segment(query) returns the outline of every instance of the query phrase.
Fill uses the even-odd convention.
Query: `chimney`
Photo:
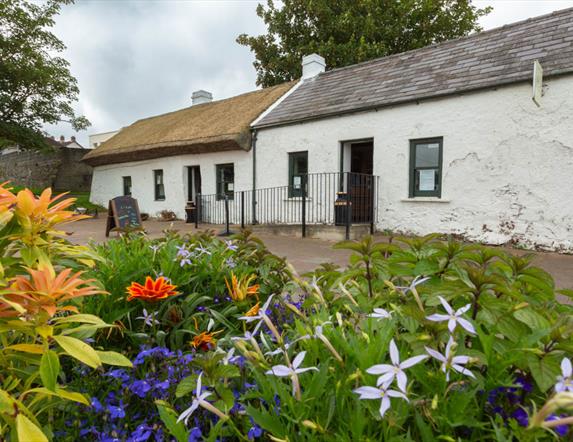
[[[326,64],[324,58],[317,54],[313,53],[302,58],[302,80],[310,79],[325,71]]]
[[[192,94],[192,105],[196,105],[211,102],[213,98],[212,94],[210,92],[203,90],[197,90],[199,91],[194,91]]]
[[[76,142],[76,137],[75,136],[71,136],[71,140],[72,142]]]
[[[60,137],[60,142],[63,142],[61,143],[65,142],[65,138],[62,134]]]

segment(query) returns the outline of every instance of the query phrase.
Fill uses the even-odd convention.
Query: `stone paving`
[[[331,247],[336,242],[315,239],[281,236],[262,232],[256,233],[273,253],[285,257],[295,268],[300,273],[311,271],[322,263],[329,262],[342,266],[347,264],[350,252],[343,250],[336,250]],[[573,289],[573,255],[542,252],[535,252],[534,264],[548,271],[555,278],[557,288],[564,288]],[[105,233],[106,218],[104,213],[100,218],[80,221],[67,226],[67,230],[70,234],[69,240],[78,244],[86,244],[90,241],[101,242],[106,240]],[[164,222],[151,220],[144,222],[145,231],[152,237],[159,237],[165,229],[175,229],[182,233],[197,231],[193,224],[186,224],[182,221]],[[512,248],[511,253],[522,254],[529,252]],[[223,230],[220,226],[207,226],[213,228],[218,232]],[[110,238],[116,237],[118,233],[111,233]],[[200,230],[204,230],[205,226],[200,226]]]

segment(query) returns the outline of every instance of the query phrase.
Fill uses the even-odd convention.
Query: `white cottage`
[[[107,206],[108,200],[121,195],[130,195],[138,199],[140,210],[153,216],[164,210],[172,211],[182,218],[188,201],[194,202],[198,194],[214,196],[205,203],[205,210],[217,208],[219,217],[225,195],[232,199],[235,192],[251,189],[253,180],[250,124],[293,86],[289,83],[257,91],[214,102],[209,92],[199,91],[193,93],[193,106],[181,110],[140,120],[126,127],[94,149],[83,160],[94,167],[91,197],[92,202]]]
[[[343,197],[353,200],[353,222],[372,222],[377,229],[419,235],[437,232],[459,235],[468,239],[494,244],[515,243],[531,247],[573,252],[573,8],[463,38],[343,68],[326,71],[324,60],[316,55],[306,58],[303,78],[286,96],[253,124],[256,140],[255,176],[257,189],[288,187],[290,204],[299,212],[304,203],[307,219],[330,223],[334,220],[328,208],[336,198],[335,189],[344,192]],[[257,202],[266,214],[272,207],[259,198]],[[339,176],[333,187],[328,172]]]
[[[230,222],[248,224],[343,225],[348,233],[351,224],[400,233],[421,235],[435,232],[459,235],[470,240],[493,244],[514,243],[529,247],[573,252],[573,9],[568,9],[478,34],[327,72],[324,59],[315,53],[303,58],[302,80],[211,103],[211,94],[198,90],[190,108],[134,122],[84,157],[94,168],[92,201],[102,204],[123,193],[137,197],[142,211],[153,214],[169,209],[182,218],[187,200],[197,203],[200,222],[220,224],[226,221],[224,205],[228,204]]]

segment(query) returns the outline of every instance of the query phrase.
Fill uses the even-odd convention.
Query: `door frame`
[[[187,201],[197,203],[195,200],[196,195],[201,193],[201,169],[199,165],[195,165],[191,166],[186,166],[187,174]]]

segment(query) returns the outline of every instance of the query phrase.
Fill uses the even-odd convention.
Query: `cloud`
[[[264,25],[255,12],[257,1],[129,0],[77,0],[75,4],[64,7],[53,31],[68,46],[64,56],[71,64],[72,74],[79,80],[80,96],[76,108],[78,113],[89,118],[93,126],[78,135],[78,140],[86,147],[88,133],[106,132],[128,125],[138,119],[167,112],[189,106],[193,90],[204,89],[211,91],[217,100],[255,89],[256,74],[252,64],[254,58],[248,48],[238,45],[234,39],[241,33],[257,35],[265,32]],[[480,7],[491,5],[495,10],[480,22],[486,29],[572,6],[573,0],[509,0],[478,0],[473,3]],[[74,134],[70,126],[63,124],[45,127],[48,132],[57,137],[62,134],[68,137]]]

